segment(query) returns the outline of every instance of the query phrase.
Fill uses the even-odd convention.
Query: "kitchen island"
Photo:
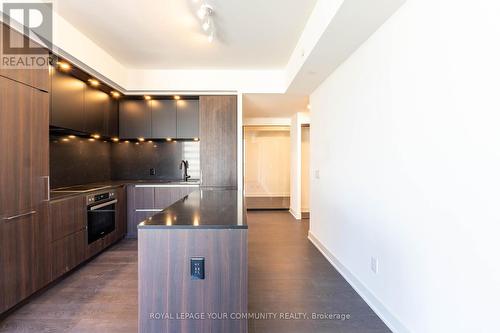
[[[242,317],[247,311],[247,224],[242,192],[236,190],[198,189],[138,225],[139,253],[139,332],[207,332],[230,333],[247,332],[247,320]]]

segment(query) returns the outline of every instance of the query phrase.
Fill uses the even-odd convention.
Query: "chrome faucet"
[[[180,164],[180,165],[179,169],[182,170],[184,166],[183,179],[186,183],[191,176],[187,174],[189,173],[188,172],[189,164],[187,160],[182,160]]]

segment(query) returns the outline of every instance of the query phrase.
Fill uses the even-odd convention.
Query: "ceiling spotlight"
[[[142,137],[139,137],[138,140],[139,142],[143,142],[146,140]]]
[[[166,142],[167,141],[171,142],[172,140],[172,138],[166,138]]]
[[[200,19],[204,19],[207,14],[207,6],[205,5],[203,5],[198,9],[197,14],[198,18]]]
[[[115,91],[111,91],[111,93],[110,93],[114,98],[118,98],[120,97],[120,93],[119,93]]]
[[[95,79],[89,79],[88,81],[91,86],[95,87],[99,86],[99,81],[98,81]]]
[[[175,100],[180,100],[180,96],[176,95],[174,97]]]
[[[71,69],[71,67],[68,63],[64,62],[57,62],[57,64],[59,68],[60,69],[64,71],[67,71]]]
[[[144,95],[145,100],[151,100],[151,96],[146,95],[145,97]]]
[[[214,38],[214,33],[215,32],[211,31],[208,36],[208,42],[211,43],[213,42]]]
[[[202,25],[202,28],[205,32],[209,30],[210,26],[210,20],[207,19],[207,21],[206,19]]]
[[[91,136],[95,139],[99,139],[101,136],[98,134],[94,134]]]
[[[119,138],[115,137],[111,139],[113,140],[111,141],[118,142],[119,140]]]

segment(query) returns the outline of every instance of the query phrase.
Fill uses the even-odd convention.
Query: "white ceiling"
[[[105,50],[118,61],[129,68],[154,69],[258,69],[284,68],[295,46],[317,0],[206,0],[214,7],[217,33],[214,43],[210,44],[202,30],[195,14],[197,7],[192,0],[57,0],[54,7],[61,16]]]
[[[244,118],[286,118],[291,116],[298,112],[307,112],[309,108],[307,108],[309,101],[308,96],[289,94],[243,94],[243,114]]]

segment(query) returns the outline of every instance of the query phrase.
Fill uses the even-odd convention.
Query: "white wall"
[[[310,124],[309,112],[298,112],[291,118],[290,135],[290,209],[290,213],[297,219],[301,219],[302,205],[301,182],[302,184],[302,155],[301,151],[302,143],[301,136],[302,124]]]
[[[310,181],[309,177],[310,171],[310,127],[302,127],[301,132],[301,212],[309,212],[310,208]]]
[[[395,330],[401,332],[498,332],[498,304],[500,297],[500,54],[500,1],[410,0],[391,18],[311,95],[311,235],[355,286]],[[374,274],[370,269],[371,256],[379,259],[379,274]],[[319,170],[320,179],[315,178],[315,170]]]

